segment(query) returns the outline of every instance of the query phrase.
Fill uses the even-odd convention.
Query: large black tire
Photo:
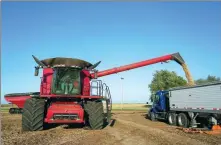
[[[36,98],[29,98],[31,99],[27,99],[24,106],[22,116],[22,130],[25,131],[38,131],[43,130],[44,122],[44,117],[45,105],[45,101],[44,99]]]
[[[86,120],[92,130],[102,129],[104,127],[105,123],[105,117],[103,107],[103,103],[100,101],[88,101],[84,103],[84,107],[87,118],[86,116]]]
[[[183,128],[188,128],[190,123],[190,121],[186,114],[185,113],[182,113],[178,114],[177,121],[178,119],[178,126],[185,127]]]
[[[173,125],[176,126],[177,124],[177,117],[175,113],[168,113],[168,117],[167,117],[169,125]]]

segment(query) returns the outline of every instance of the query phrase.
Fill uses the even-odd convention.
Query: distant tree
[[[208,75],[206,79],[201,79],[203,78],[196,80],[195,79],[195,84],[199,85],[208,83],[220,81],[221,80],[220,77],[219,77]]]
[[[153,74],[153,78],[151,84],[150,83],[148,87],[149,87],[151,92],[150,101],[153,102],[154,97],[154,93],[159,90],[164,89],[162,90],[167,90],[174,87],[184,86],[187,85],[187,82],[183,77],[179,76],[173,71],[172,72],[167,70],[159,70],[161,71],[157,71]]]

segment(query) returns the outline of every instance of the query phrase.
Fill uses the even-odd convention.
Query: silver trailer
[[[169,90],[169,99],[168,120],[169,124],[173,125],[177,125],[185,127],[195,127],[200,126],[204,127],[205,126],[220,125],[221,123],[221,82],[215,82],[217,83],[213,83],[188,87],[184,87],[174,88]]]

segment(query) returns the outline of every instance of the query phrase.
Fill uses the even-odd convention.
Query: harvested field
[[[7,113],[2,113],[2,142],[5,145],[27,145],[31,144],[33,145],[37,144],[52,145],[102,145],[110,144],[119,145],[154,145],[169,144],[167,145],[176,144],[193,144],[200,145],[207,144],[216,145],[221,144],[221,135],[195,134],[189,134],[182,131],[166,124],[162,122],[152,122],[145,118],[145,111],[113,111],[113,119],[115,120],[113,126],[108,126],[102,130],[95,131],[83,129],[78,126],[74,126],[70,127],[66,125],[59,126],[42,131],[32,132],[21,132],[21,115],[11,115]]]

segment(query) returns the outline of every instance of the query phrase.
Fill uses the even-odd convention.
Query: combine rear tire
[[[44,121],[44,117],[45,101],[44,99],[36,98],[29,98],[31,99],[27,99],[24,106],[22,116],[22,130],[25,131],[38,131],[43,130]]]
[[[168,121],[169,125],[173,125],[176,126],[177,124],[177,118],[175,113],[169,113],[168,116]]]
[[[87,120],[89,125],[92,130],[102,129],[104,127],[105,123],[105,117],[103,108],[103,104],[102,101],[88,101],[84,104],[84,108],[86,113],[87,119],[85,120]]]

